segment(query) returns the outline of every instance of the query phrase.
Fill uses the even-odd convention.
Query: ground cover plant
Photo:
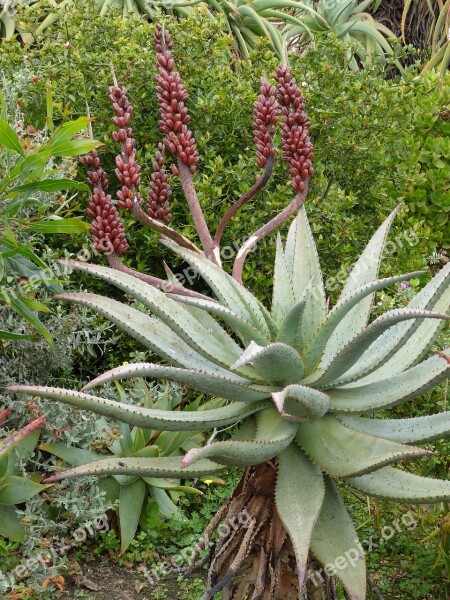
[[[328,307],[315,245],[304,207],[312,171],[313,154],[303,97],[288,66],[276,68],[276,87],[262,79],[259,97],[254,106],[254,131],[259,172],[252,187],[228,210],[214,235],[210,232],[196,194],[193,177],[199,158],[186,104],[187,94],[171,55],[172,41],[166,30],[156,28],[157,92],[163,141],[156,154],[147,199],[140,197],[140,172],[131,122],[132,108],[125,89],[114,82],[109,94],[115,114],[113,140],[122,147],[116,162],[119,206],[132,211],[135,218],[163,235],[163,244],[198,272],[213,291],[216,299],[184,286],[168,268],[168,280],[133,270],[121,260],[128,249],[127,235],[108,189],[108,180],[96,151],[87,160],[92,191],[88,209],[95,249],[107,257],[109,268],[70,260],[67,266],[96,276],[122,290],[138,304],[125,304],[109,297],[85,293],[63,294],[58,298],[93,308],[161,357],[167,364],[141,363],[120,366],[91,381],[82,392],[46,387],[12,386],[8,391],[27,393],[87,409],[137,427],[175,431],[215,430],[207,445],[189,450],[183,457],[106,459],[49,477],[46,483],[83,475],[145,476],[182,479],[220,473],[229,465],[246,469],[230,499],[212,520],[202,540],[206,545],[215,529],[244,510],[250,517],[248,525],[217,539],[209,553],[208,589],[202,597],[206,600],[222,590],[224,598],[295,598],[306,585],[308,594],[336,597],[334,574],[341,580],[349,598],[366,598],[365,552],[354,546],[357,534],[334,481],[378,498],[414,504],[449,502],[450,482],[434,478],[424,478],[404,468],[393,468],[392,463],[434,454],[417,445],[449,436],[449,420],[446,411],[410,419],[374,419],[369,416],[412,400],[446,379],[450,368],[448,347],[426,358],[448,318],[450,265],[443,267],[404,308],[390,310],[369,323],[373,294],[385,287],[423,276],[420,271],[378,280],[379,265],[391,224],[401,206],[397,207],[374,234],[352,271],[335,305]],[[268,183],[276,159],[275,126],[280,120],[282,156],[288,167],[293,199],[246,240],[237,253],[231,275],[222,270],[220,248],[222,233],[237,211]],[[188,412],[141,408],[85,393],[101,383],[138,376],[168,379],[223,400],[220,407]],[[243,263],[255,244],[295,215],[284,245],[277,239],[271,312],[242,283]],[[166,153],[173,155],[172,171],[180,181],[202,249],[172,226],[168,178],[165,169]],[[324,565],[341,564],[317,582],[309,550]],[[230,433],[215,441],[218,429],[231,427]],[[353,560],[338,560],[352,549]]]

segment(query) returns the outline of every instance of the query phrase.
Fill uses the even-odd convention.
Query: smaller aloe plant
[[[215,515],[202,540],[207,543],[219,525],[245,509],[250,516],[249,525],[218,539],[211,549],[207,600],[222,590],[226,598],[280,599],[300,596],[308,585],[307,568],[310,552],[324,565],[332,564],[357,546],[359,558],[336,571],[350,600],[366,599],[365,557],[339,490],[344,485],[376,498],[412,504],[450,501],[450,482],[419,476],[392,464],[434,454],[420,445],[450,435],[449,412],[408,419],[373,419],[373,415],[421,396],[448,377],[450,370],[450,347],[428,357],[446,321],[450,304],[450,263],[440,270],[405,308],[392,310],[370,321],[372,302],[376,291],[421,275],[421,271],[379,280],[379,268],[390,226],[401,207],[397,207],[376,231],[351,272],[335,306],[328,305],[317,251],[303,204],[307,196],[313,155],[303,97],[288,67],[280,66],[276,72],[276,90],[264,80],[254,110],[255,137],[258,168],[263,169],[252,188],[229,209],[214,238],[208,229],[195,190],[193,174],[199,163],[185,102],[188,97],[172,61],[170,37],[158,27],[156,34],[159,96],[163,142],[172,155],[202,246],[202,250],[155,216],[154,206],[141,207],[134,163],[126,165],[125,155],[134,157],[134,144],[128,124],[128,101],[113,109],[121,120],[116,138],[124,145],[118,176],[122,186],[119,199],[139,220],[163,234],[163,244],[197,271],[209,286],[214,296],[201,295],[180,285],[171,272],[167,281],[133,271],[122,263],[124,232],[111,198],[94,192],[89,210],[96,215],[92,231],[96,247],[104,248],[111,268],[67,260],[68,266],[108,282],[139,303],[137,307],[107,297],[86,293],[62,294],[59,299],[88,306],[127,332],[163,360],[163,364],[148,362],[120,366],[93,379],[81,392],[48,387],[12,386],[9,391],[32,394],[92,411],[136,427],[180,432],[215,431],[206,444],[181,456],[109,458],[47,478],[47,483],[87,474],[182,479],[219,473],[232,465],[246,470],[228,503]],[[274,131],[281,115],[282,159],[287,162],[295,197],[280,213],[249,237],[237,254],[231,276],[220,265],[220,235],[237,210],[267,184],[275,162]],[[185,412],[133,406],[86,392],[105,383],[137,376],[169,380],[222,400],[220,406]],[[296,214],[284,242],[277,238],[272,306],[269,311],[241,282],[247,252],[262,238]],[[91,182],[104,182],[97,162],[89,175]],[[215,441],[219,429],[230,426],[231,435]]]
[[[145,517],[148,502],[153,500],[157,504],[159,512],[163,517],[179,519],[183,518],[176,502],[179,493],[201,494],[202,492],[193,487],[181,484],[180,479],[168,478],[156,478],[145,476],[112,475],[101,480],[97,485],[105,494],[106,501],[111,504],[117,503],[121,541],[121,552],[125,552],[134,538],[140,521]],[[88,464],[112,458],[123,459],[169,457],[181,456],[191,449],[202,445],[204,439],[200,433],[190,432],[166,432],[120,423],[121,439],[113,442],[110,447],[111,455],[57,443],[46,443],[41,445],[40,449],[55,455],[71,467],[85,466],[89,468]],[[174,393],[172,387],[168,385],[156,402],[144,382],[140,389],[144,392],[143,408],[155,410],[174,410],[179,403],[178,395]],[[118,394],[122,402],[128,404],[127,395],[122,387],[116,383]],[[184,411],[194,411],[199,408],[200,398],[184,407]],[[202,407],[207,409],[210,402]]]
[[[40,429],[46,419],[42,416],[17,431],[10,433],[0,441],[0,535],[15,541],[23,541],[25,534],[25,530],[16,513],[15,506],[30,499],[37,494],[49,487],[49,485],[43,485],[33,477],[22,476],[22,468],[31,456],[39,439]],[[0,412],[0,425],[10,416],[10,409],[6,408]]]

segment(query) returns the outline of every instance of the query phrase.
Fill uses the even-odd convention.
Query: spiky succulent
[[[421,477],[390,465],[431,452],[416,445],[446,437],[450,434],[450,420],[447,412],[412,419],[372,419],[372,415],[422,395],[447,378],[450,371],[450,348],[426,358],[448,317],[450,303],[450,262],[404,308],[390,311],[370,322],[370,313],[375,292],[417,276],[418,272],[378,280],[378,270],[392,220],[401,207],[396,208],[376,232],[352,270],[336,304],[329,310],[318,255],[304,206],[312,171],[312,149],[308,136],[309,123],[303,110],[303,99],[290,71],[283,66],[277,71],[278,99],[282,113],[282,157],[289,165],[295,198],[278,214],[247,239],[237,253],[231,276],[220,266],[220,238],[225,226],[239,208],[253,198],[266,182],[273,166],[272,129],[268,141],[271,145],[264,176],[228,210],[213,240],[195,191],[193,174],[179,151],[178,174],[204,251],[200,250],[176,231],[138,212],[139,203],[133,201],[133,214],[166,236],[161,241],[206,281],[216,298],[208,297],[183,287],[169,271],[170,282],[134,272],[114,256],[109,256],[111,268],[66,260],[65,265],[98,277],[121,290],[139,304],[136,307],[109,297],[86,293],[63,294],[57,298],[90,307],[160,356],[165,364],[139,363],[120,366],[97,377],[80,392],[49,387],[14,386],[8,390],[27,393],[95,412],[139,428],[184,432],[215,430],[209,443],[182,456],[141,456],[110,458],[78,467],[45,480],[48,483],[85,474],[187,479],[219,472],[229,465],[248,469],[230,502],[236,500],[229,512],[253,506],[253,525],[228,542],[227,552],[210,562],[210,598],[223,589],[243,564],[253,543],[256,569],[253,597],[282,598],[280,563],[287,565],[294,548],[300,591],[305,583],[309,549],[326,566],[357,548],[357,561],[340,561],[337,572],[351,600],[363,600],[366,595],[365,556],[357,542],[357,535],[335,483],[348,485],[371,496],[406,503],[450,501],[450,482]],[[218,399],[214,409],[207,405],[187,412],[138,407],[85,393],[93,388],[115,380],[144,377],[173,381]],[[246,254],[261,239],[296,213],[284,246],[277,238],[272,306],[270,311],[240,282]],[[214,442],[218,429],[229,426],[230,438]],[[225,513],[221,509],[209,528],[209,537]],[[240,585],[240,592],[226,597],[250,597]],[[163,124],[173,126],[164,107]],[[163,57],[174,74],[171,56]],[[256,117],[262,116],[264,106],[256,106]],[[288,560],[283,562],[279,557],[285,549]],[[262,101],[269,90],[262,84]],[[261,119],[255,119],[255,129],[261,127]],[[158,98],[165,108],[167,98]],[[177,78],[177,90],[183,83]]]
[[[450,348],[425,358],[440,331],[450,303],[450,264],[443,268],[405,308],[390,311],[368,324],[373,294],[384,287],[413,278],[417,273],[377,280],[380,259],[396,209],[378,230],[354,267],[336,305],[328,311],[317,252],[303,207],[289,230],[285,246],[277,239],[272,310],[268,310],[244,287],[204,257],[165,240],[165,244],[194,268],[212,288],[217,300],[205,300],[164,293],[130,275],[104,267],[70,261],[66,264],[111,283],[151,311],[151,316],[119,301],[87,293],[64,294],[58,298],[91,307],[161,356],[167,364],[142,363],[120,366],[96,378],[80,392],[53,388],[18,386],[9,389],[60,401],[141,427],[178,431],[218,428],[235,423],[237,432],[225,441],[218,441],[188,452],[184,458],[137,458],[104,460],[63,473],[49,480],[93,474],[144,474],[154,477],[186,478],[218,472],[225,466],[245,467],[278,458],[276,505],[280,517],[294,544],[300,581],[303,586],[309,547],[323,564],[332,563],[356,544],[357,535],[335,484],[336,480],[374,497],[408,503],[450,501],[450,482],[417,476],[390,464],[431,453],[415,445],[445,437],[450,433],[449,413],[402,420],[373,419],[363,415],[384,410],[420,396],[448,377],[450,370]],[[175,381],[225,400],[223,407],[190,413],[155,410],[131,406],[84,393],[106,382],[132,377],[151,377]],[[358,562],[337,572],[352,599],[365,598],[365,568],[362,554]],[[236,333],[234,339],[218,322],[222,321]]]

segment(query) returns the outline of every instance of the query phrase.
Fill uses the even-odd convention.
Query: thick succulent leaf
[[[241,318],[250,322],[259,330],[270,338],[274,336],[276,332],[276,326],[267,311],[259,301],[247,290],[222,269],[218,267],[204,257],[179,246],[170,240],[164,238],[162,242],[189,263],[198,272],[211,288],[218,299],[229,308],[236,312]]]
[[[261,331],[257,330],[252,323],[244,319],[231,309],[215,301],[208,301],[189,297],[171,296],[179,302],[189,306],[201,309],[217,316],[230,325],[236,332],[244,343],[247,344],[252,340],[260,344],[265,345],[270,341],[268,335],[264,335]]]
[[[402,470],[391,467],[386,467],[372,473],[357,477],[346,479],[346,482],[352,487],[373,497],[389,500],[396,502],[412,504],[421,503],[427,503],[450,502],[450,480],[446,481],[424,477],[409,473]]]
[[[221,408],[202,411],[168,411],[150,408],[146,408],[118,402],[84,393],[60,388],[24,386],[13,386],[8,390],[18,393],[24,393],[68,404],[84,410],[88,410],[133,426],[152,429],[157,428],[169,431],[192,431],[224,426],[235,422],[272,405],[271,400],[249,403],[237,402]]]
[[[328,411],[330,404],[329,396],[315,389],[299,385],[289,385],[280,392],[276,392],[272,393],[273,400],[277,408],[284,418],[294,421],[311,421],[323,417]]]
[[[125,552],[133,540],[136,533],[143,506],[147,488],[146,483],[140,478],[131,483],[120,487],[119,504],[119,513],[121,544],[121,553]]]
[[[15,505],[3,505],[0,509],[0,535],[9,539],[15,542],[23,543],[25,537],[26,531],[19,518],[17,515]]]
[[[366,596],[366,574],[365,557],[357,545],[358,539],[357,533],[343,501],[334,482],[330,477],[325,476],[325,496],[319,516],[314,528],[311,541],[311,550],[318,560],[324,565],[334,565],[336,569],[336,575],[343,584],[350,600],[364,600]]]
[[[383,377],[398,373],[415,364],[425,355],[439,334],[443,326],[442,321],[428,321],[417,320],[401,322],[380,336],[361,356],[352,368],[339,380],[340,384],[357,380],[364,376],[364,383],[377,380]],[[416,310],[427,310],[446,314],[450,305],[450,262],[435,275],[431,281],[418,293],[408,305],[407,309]]]
[[[437,321],[435,322],[420,322],[402,338],[402,342],[395,353],[379,370],[378,376],[386,373],[399,372],[415,364],[423,358],[428,353],[439,336],[445,323]],[[450,262],[442,271],[444,282],[437,295],[439,297],[431,303],[432,305],[431,309],[436,312],[448,313],[450,308],[450,267]],[[410,304],[414,309],[414,301],[418,299],[416,296]]]
[[[257,414],[256,434],[253,441],[240,441],[235,439],[209,444],[200,449],[193,449],[188,452],[183,459],[183,466],[188,466],[201,459],[210,458],[220,464],[243,467],[257,465],[267,461],[278,455],[291,443],[297,430],[297,424],[288,422],[279,415],[276,409],[269,408]]]
[[[416,447],[404,445],[356,431],[344,425],[337,419],[330,414],[317,421],[300,424],[295,439],[313,462],[322,468],[328,474],[337,477],[348,477],[369,472],[391,463],[419,456],[430,455],[430,451]]]
[[[193,315],[195,319],[201,323],[201,324],[213,338],[218,340],[221,345],[232,355],[238,352],[239,354],[242,350],[241,348],[224,329],[216,319],[207,311],[194,305],[190,305],[189,303],[183,303],[186,310]]]
[[[450,373],[450,364],[443,356],[436,354],[425,361],[401,373],[362,385],[358,383],[336,388],[329,391],[331,400],[331,410],[338,411],[359,413],[376,411],[391,407],[422,395],[432,389],[441,382],[446,380]],[[450,355],[450,347],[446,352]]]
[[[337,306],[342,306],[361,289],[377,279],[381,261],[390,228],[402,205],[399,204],[374,234],[350,272],[348,278],[339,298]],[[367,325],[375,291],[382,288],[376,287],[360,298],[358,302],[348,311],[341,317],[340,322],[334,330],[330,345],[329,352],[332,356]]]
[[[158,505],[160,511],[162,515],[166,518],[170,518],[179,520],[183,520],[183,516],[181,512],[171,499],[168,493],[164,490],[156,487],[152,487],[150,491],[151,495]]]
[[[129,377],[148,377],[171,380],[191,388],[222,398],[246,402],[266,398],[270,395],[272,388],[264,386],[252,386],[252,382],[231,372],[224,374],[220,371],[216,374],[173,367],[166,367],[161,365],[149,363],[136,363],[117,367],[99,376],[84,387],[83,392],[108,382]]]
[[[362,354],[378,337],[398,323],[408,320],[425,319],[430,319],[449,320],[450,317],[444,314],[421,310],[406,309],[396,309],[388,312],[378,318],[359,334],[340,351],[330,364],[319,369],[307,383],[312,383],[320,387],[336,383],[341,375],[345,374],[352,367]]]
[[[445,411],[437,414],[414,418],[400,419],[370,419],[361,417],[342,415],[336,415],[342,423],[351,428],[364,433],[401,443],[422,443],[450,437],[450,412]]]
[[[285,384],[300,381],[304,374],[304,368],[302,360],[299,353],[293,348],[286,344],[277,342],[269,344],[264,347],[252,342],[244,351],[236,362],[232,365],[231,369],[235,370],[250,363],[261,377],[270,384]]]
[[[135,277],[114,269],[82,262],[70,261],[68,265],[73,268],[96,276],[114,285],[146,306],[159,319],[168,326],[191,347],[211,361],[226,367],[237,358],[241,349],[229,339],[226,347],[222,346],[219,338],[211,336],[208,330],[202,326],[194,316],[181,305],[156,288],[140,280]]]
[[[287,268],[286,262],[280,236],[278,233],[276,245],[276,253],[274,269],[273,296],[272,303],[272,317],[276,323],[280,323],[296,302],[289,272]]]
[[[327,316],[325,321],[320,327],[318,331],[305,351],[305,357],[307,357],[307,368],[314,368],[320,360],[323,364],[328,364],[345,345],[357,334],[364,330],[368,319],[364,316],[364,323],[359,327],[355,327],[358,320],[355,313],[360,304],[364,304],[369,298],[369,311],[372,301],[372,297],[375,292],[386,287],[412,278],[424,273],[418,271],[399,276],[387,278],[367,283],[360,287],[355,289],[347,295],[341,297],[337,304]],[[354,323],[352,328],[347,325],[349,318]]]
[[[60,299],[77,303],[91,308],[111,321],[124,331],[170,363],[177,366],[217,372],[218,366],[204,357],[173,332],[171,328],[159,320],[122,303],[103,296],[86,293],[71,293],[57,296]],[[227,373],[227,370],[223,369],[222,373]]]
[[[306,304],[305,300],[300,300],[288,311],[281,323],[277,339],[282,342],[294,347],[300,350],[302,347],[302,324],[305,312]]]
[[[42,485],[24,477],[12,476],[7,476],[2,479],[2,488],[0,491],[0,505],[13,505],[25,502],[44,490],[48,488],[48,485]]]
[[[83,476],[114,475],[142,476],[168,478],[187,479],[207,476],[217,474],[223,471],[224,467],[212,461],[206,460],[199,461],[193,466],[183,468],[181,464],[181,457],[173,456],[168,457],[144,458],[112,458],[99,461],[77,467],[68,471],[63,472],[46,479],[43,483],[52,483],[63,479]]]
[[[72,466],[77,466],[98,460],[101,460],[105,456],[90,450],[69,446],[62,443],[44,443],[39,446],[40,450],[53,454]]]
[[[305,582],[307,563],[311,539],[316,522],[320,513],[325,494],[325,488],[322,474],[319,468],[306,458],[299,448],[292,444],[279,454],[278,474],[275,495],[275,501],[278,514],[292,542],[296,557],[299,585],[301,591]]]
[[[302,338],[306,344],[324,320],[326,313],[326,299],[319,259],[314,239],[309,224],[305,208],[303,206],[299,211],[298,215],[289,230],[285,246],[285,260],[291,278],[295,299],[306,301],[305,313],[302,324]]]

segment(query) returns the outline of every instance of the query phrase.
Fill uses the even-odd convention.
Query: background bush
[[[422,79],[412,71],[401,80],[386,80],[371,71],[352,73],[346,67],[345,49],[328,35],[309,52],[290,58],[297,78],[304,82],[315,148],[315,175],[308,203],[327,268],[333,274],[352,261],[367,238],[368,214],[373,229],[398,201],[406,200],[405,215],[398,225],[400,229],[414,228],[421,240],[412,253],[400,253],[399,262],[429,255],[436,247],[450,247],[448,171],[449,163],[449,134],[448,105],[450,76],[443,82],[432,74]],[[146,183],[159,136],[157,107],[154,95],[156,70],[153,47],[153,25],[139,21],[101,18],[81,0],[77,2],[78,9],[66,13],[55,32],[41,37],[35,46],[23,48],[16,42],[4,42],[0,48],[0,68],[10,77],[26,77],[20,101],[30,120],[39,127],[47,85],[53,84],[55,122],[84,114],[87,101],[95,118],[95,136],[105,142],[104,164],[112,170],[115,147],[108,134],[113,128],[107,88],[111,83],[110,62],[113,62],[119,80],[126,84],[135,107],[133,126]],[[196,183],[210,226],[217,225],[225,209],[253,182],[256,174],[251,125],[251,111],[262,74],[271,78],[278,60],[264,41],[249,63],[235,61],[231,37],[224,35],[220,24],[213,24],[200,9],[181,22],[167,16],[165,23],[176,41],[174,56],[190,94],[189,106],[201,157]],[[284,168],[279,165],[272,185],[241,213],[246,225],[231,227],[224,242],[233,244],[245,232],[255,229],[270,215],[276,213],[292,194],[286,183]],[[133,239],[132,262],[141,270],[160,271],[161,248],[149,241],[155,238],[134,225],[129,228]],[[187,236],[194,232],[176,179],[173,206],[174,221]],[[248,275],[255,264],[269,265],[272,257],[267,257],[267,244],[262,243],[248,264]],[[268,283],[265,267],[251,274],[263,293]],[[84,212],[86,199],[79,195],[72,208]]]

